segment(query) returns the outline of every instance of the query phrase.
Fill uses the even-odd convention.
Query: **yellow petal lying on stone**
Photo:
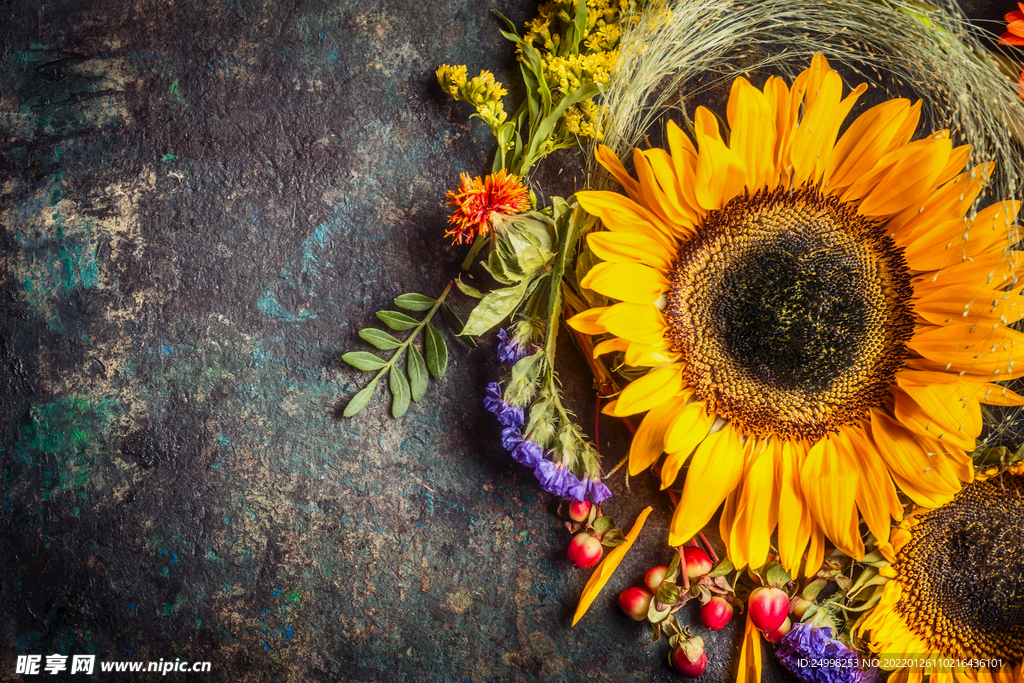
[[[587,611],[594,600],[603,588],[639,534],[646,520],[653,508],[649,505],[640,514],[628,533],[624,542],[610,551],[592,575],[584,589],[571,625],[575,626]]]

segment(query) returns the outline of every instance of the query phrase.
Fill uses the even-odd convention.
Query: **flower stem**
[[[413,343],[444,302],[455,281],[451,280],[422,321],[413,329],[411,334],[400,345],[392,356],[387,362],[379,371],[372,381],[376,382],[389,371],[405,352],[409,346]]]

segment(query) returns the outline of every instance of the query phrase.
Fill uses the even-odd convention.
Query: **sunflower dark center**
[[[1018,663],[1024,660],[1024,477],[1005,473],[999,477],[970,484],[951,503],[922,515],[918,524],[912,528],[912,538],[900,552],[895,567],[903,591],[896,609],[906,620],[909,627],[937,651],[951,657],[959,655]]]
[[[666,315],[673,347],[687,358],[687,380],[711,411],[738,423],[746,433],[815,440],[864,416],[870,407],[880,405],[907,354],[905,343],[912,334],[909,275],[901,253],[878,225],[856,214],[856,209],[809,187],[794,191],[777,190],[733,199],[723,209],[708,213],[699,236],[682,247],[674,268]]]

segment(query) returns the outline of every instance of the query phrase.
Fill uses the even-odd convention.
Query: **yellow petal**
[[[859,428],[846,428],[853,452],[848,454],[847,462],[853,465],[857,473],[858,486],[855,499],[857,506],[869,529],[879,543],[888,543],[892,518],[896,516],[902,517],[902,510],[896,489],[888,470],[869,438]]]
[[[744,448],[740,435],[732,425],[727,422],[720,431],[710,434],[700,445],[693,456],[686,478],[683,492],[671,521],[669,545],[677,546],[689,540],[709,522],[715,511],[728,495],[736,488],[742,475],[744,460]]]
[[[946,137],[925,139],[929,144],[918,145],[914,143],[892,153],[892,162],[876,184],[864,197],[858,209],[859,214],[871,217],[878,217],[896,214],[908,207],[922,203],[931,193],[952,152],[952,142]],[[879,165],[886,164],[884,158]]]
[[[625,351],[631,342],[618,338],[611,338],[603,341],[594,346],[593,351],[593,358],[597,358],[602,355],[617,351]]]
[[[951,324],[918,331],[908,343],[908,347],[922,356],[939,364],[948,372],[977,375],[993,380],[1007,380],[1024,375],[1024,363],[1019,362],[1024,355],[1024,333],[1002,326],[994,329],[990,326],[963,324]]]
[[[859,533],[855,499],[858,483],[856,470],[850,461],[848,438],[841,432],[819,440],[810,450],[801,472],[801,487],[813,517],[825,534],[840,550],[854,558],[862,558],[864,551],[863,542]]]
[[[596,160],[610,172],[615,179],[626,191],[630,198],[638,202],[641,196],[639,184],[636,180],[631,177],[615,153],[608,147],[603,144],[599,146],[594,155]]]
[[[667,488],[674,483],[681,468],[693,452],[708,435],[715,419],[707,413],[705,404],[701,401],[695,401],[678,412],[664,434],[664,449],[668,454],[661,470],[661,490]]]
[[[626,364],[635,367],[658,367],[676,362],[683,357],[680,353],[672,350],[672,343],[667,339],[655,344],[643,344],[636,342],[630,342],[626,348],[624,360]]]
[[[654,304],[668,288],[669,282],[663,274],[656,270],[640,263],[606,263],[595,264],[580,282],[581,286],[611,298],[639,304]]]
[[[976,390],[954,374],[914,371],[899,372],[896,377],[897,387],[892,391],[896,399],[894,413],[899,422],[913,432],[942,441],[957,449],[974,450],[976,438],[980,435],[982,426],[981,412],[976,397]]]
[[[634,151],[634,163],[646,205],[658,214],[668,226],[674,229],[678,236],[689,236],[695,233],[694,222],[696,217],[686,203],[668,152],[654,148],[646,151],[638,149]]]
[[[705,210],[700,206],[696,199],[695,186],[697,158],[697,151],[692,141],[673,121],[669,121],[666,132],[673,165],[679,184],[685,206],[689,207],[693,214],[695,223],[700,221],[705,214]]]
[[[742,160],[739,155],[731,150],[719,139],[698,133],[697,137],[699,152],[695,185],[697,202],[703,208],[709,210],[721,209],[730,199],[736,196],[743,190],[746,179],[746,171]]]
[[[658,242],[662,247],[675,251],[676,241],[669,227],[655,214],[631,199],[616,193],[604,191],[580,191],[575,196],[584,210],[600,219],[609,231],[643,235]]]
[[[746,186],[751,193],[763,188],[774,170],[774,160],[773,156],[776,143],[776,133],[773,126],[765,124],[773,122],[774,114],[767,96],[741,76],[734,80],[730,96],[727,115],[731,130],[730,141],[730,148],[740,156],[746,169]]]
[[[624,542],[609,552],[591,576],[583,591],[571,625],[575,626],[587,611],[601,590],[610,578],[638,536],[646,520],[653,508],[648,506],[640,514],[627,535]]]
[[[748,610],[742,646],[740,653],[736,683],[761,683],[761,649],[760,632],[753,624]]]
[[[871,414],[870,429],[872,441],[889,470],[897,486],[918,505],[930,508],[937,507],[949,501],[960,488],[959,482],[949,480],[946,475],[935,467],[936,461],[928,456],[911,434],[892,418],[877,409],[872,409]]]
[[[779,488],[778,533],[780,560],[785,568],[793,574],[798,570],[805,549],[809,540],[812,522],[810,512],[806,505],[800,485],[800,472],[807,453],[801,444],[786,441],[776,444]]]
[[[574,329],[588,335],[597,335],[606,333],[607,329],[596,321],[608,310],[609,307],[596,307],[580,313],[567,320],[567,324]]]
[[[593,253],[599,258],[605,261],[617,263],[644,263],[663,272],[670,271],[675,254],[665,248],[655,240],[638,234],[610,232],[595,232],[587,236],[588,245]]]
[[[623,389],[618,398],[616,412],[616,416],[627,416],[650,410],[683,392],[684,386],[681,374],[683,367],[680,363],[655,370],[631,382]]]
[[[665,433],[678,412],[682,411],[689,397],[685,395],[671,398],[660,405],[652,409],[643,419],[632,439],[629,452],[629,472],[631,476],[637,476],[656,462],[663,451]]]
[[[664,316],[658,308],[650,304],[640,304],[628,302],[623,302],[605,308],[597,319],[596,324],[603,327],[608,332],[621,338],[644,344],[653,345],[663,342],[667,326]]]
[[[770,548],[770,538],[777,524],[779,496],[776,480],[775,447],[760,440],[751,449],[742,482],[737,490],[741,492],[737,505],[737,510],[730,534],[730,551],[733,547],[742,548],[743,562],[736,567],[744,566],[748,563],[753,567],[760,567],[766,563]]]
[[[831,192],[841,191],[849,186],[853,181],[874,168],[877,163],[890,149],[890,144],[910,112],[910,102],[906,99],[893,99],[872,107],[857,117],[837,142],[825,170],[823,177],[826,187]]]
[[[1008,325],[1024,317],[1024,296],[1015,293],[961,286],[955,286],[931,291],[914,302],[913,311],[935,326],[951,323],[966,323],[991,327],[1001,325]]]
[[[920,205],[912,205],[899,214],[890,219],[886,227],[899,247],[905,248],[922,239],[929,242],[942,240],[952,230],[957,237],[962,233],[966,222],[965,215],[986,185],[994,169],[994,163],[981,164],[943,184]],[[961,224],[955,228],[949,227],[954,223]]]

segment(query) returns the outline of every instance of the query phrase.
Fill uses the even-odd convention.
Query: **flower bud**
[[[733,615],[733,608],[731,604],[721,597],[716,596],[711,598],[707,604],[703,605],[700,611],[701,620],[704,626],[713,631],[719,630],[727,624]]]
[[[570,543],[568,550],[568,558],[576,567],[581,569],[590,567],[599,562],[603,554],[603,547],[599,540],[587,533],[583,532],[576,535]]]
[[[686,570],[688,577],[692,580],[703,576],[712,571],[712,563],[710,558],[707,553],[699,548],[693,546],[684,548],[684,557],[686,565]]]
[[[657,590],[663,581],[666,575],[668,570],[667,566],[662,565],[651,568],[645,573],[644,580],[645,584],[652,592]]]
[[[707,658],[702,638],[696,637],[681,641],[678,647],[673,650],[670,656],[671,664],[677,671],[690,678],[697,678],[704,673],[707,662]]]
[[[653,595],[647,589],[636,587],[631,587],[621,592],[618,599],[620,606],[627,616],[636,621],[642,621],[647,618],[648,612]]]
[[[777,588],[759,587],[752,591],[748,600],[748,607],[751,620],[758,629],[769,634],[779,628],[788,617],[790,603],[788,595],[783,591]]]

